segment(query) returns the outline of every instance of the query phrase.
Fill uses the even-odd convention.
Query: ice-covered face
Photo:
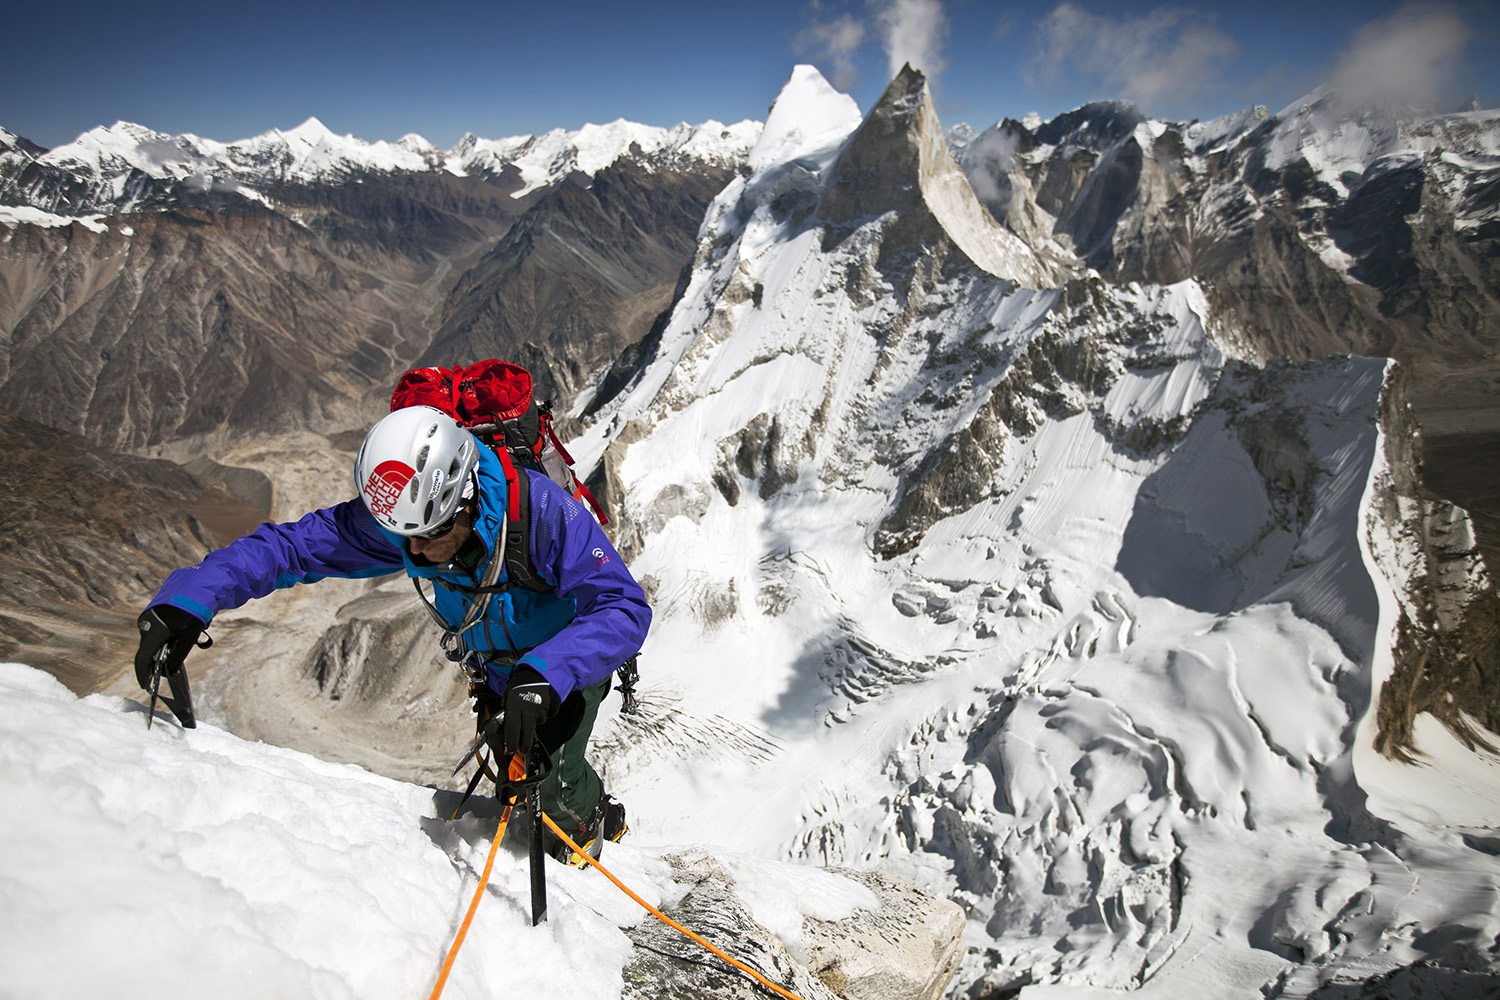
[[[452,560],[462,546],[473,535],[473,509],[466,504],[460,508],[447,532],[433,537],[412,536],[408,538],[408,549],[414,555],[420,556],[432,563],[444,563]]]

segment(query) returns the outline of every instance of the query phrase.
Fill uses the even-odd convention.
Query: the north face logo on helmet
[[[362,491],[370,512],[377,516],[389,516],[401,494],[415,474],[415,470],[403,462],[392,460],[379,464],[373,471]]]

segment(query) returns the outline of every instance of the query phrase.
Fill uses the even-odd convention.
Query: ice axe
[[[546,920],[547,910],[545,865],[545,852],[543,846],[544,817],[540,804],[540,786],[551,774],[553,763],[540,742],[534,741],[527,748],[512,754],[508,771],[508,779],[497,788],[497,798],[506,804],[524,803],[528,824],[532,923],[534,927]]]
[[[212,645],[212,639],[205,635],[199,640],[182,638],[164,645],[156,654],[148,688],[150,695],[147,719],[148,731],[152,725],[158,698],[168,708],[186,730],[196,727],[189,682],[184,666],[185,658],[195,645],[199,648],[207,648]],[[165,676],[171,692],[171,698],[159,693],[160,683]]]

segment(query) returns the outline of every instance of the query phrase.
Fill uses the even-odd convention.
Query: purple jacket
[[[599,682],[641,648],[652,616],[643,592],[594,518],[578,501],[544,475],[524,471],[531,490],[530,554],[534,571],[556,588],[553,594],[516,588],[493,595],[483,616],[461,636],[466,647],[487,657],[498,655],[502,661],[489,663],[489,684],[499,693],[507,687],[515,658],[542,674],[561,697]],[[478,470],[480,506],[474,529],[486,552],[473,574],[453,567],[416,566],[401,537],[378,526],[359,497],[312,512],[293,523],[266,524],[194,565],[171,573],[151,604],[173,604],[209,624],[215,615],[280,588],[330,577],[369,578],[402,571],[425,580],[439,615],[455,630],[462,622],[470,602],[465,594],[442,585],[476,587],[495,552],[508,494],[500,462],[489,448],[481,447]]]

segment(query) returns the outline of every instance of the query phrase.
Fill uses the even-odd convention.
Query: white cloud
[[[832,85],[844,92],[850,91],[859,77],[854,58],[867,39],[867,31],[863,23],[846,13],[829,22],[811,25],[798,34],[794,42],[794,50],[800,54],[811,55],[818,61],[822,61],[829,70],[826,75]]]
[[[947,66],[941,50],[948,30],[948,21],[940,0],[871,0],[887,57],[888,75],[893,78],[907,63],[927,77],[930,86]]]
[[[1010,192],[1009,171],[1013,168],[1020,138],[1008,131],[990,131],[981,135],[965,148],[963,159],[965,171],[975,193],[998,219],[1003,219]]]
[[[857,56],[870,41],[878,41],[886,56],[888,78],[894,77],[907,62],[925,75],[931,87],[947,66],[942,51],[949,25],[941,0],[867,0],[868,19],[845,12],[829,20],[813,22],[793,39],[794,51],[821,64],[830,82],[847,93],[858,79]],[[824,14],[825,6],[815,0],[807,8],[811,17]]]
[[[1115,16],[1094,14],[1069,1],[1059,4],[1039,25],[1040,51],[1033,70],[1042,82],[1051,84],[1065,78],[1086,81],[1098,88],[1100,96],[1125,99],[1158,113],[1196,95],[1220,88],[1220,66],[1236,55],[1238,44],[1202,16],[1181,8],[1160,7],[1143,14]]]
[[[1448,4],[1410,4],[1359,29],[1341,58],[1328,87],[1342,100],[1367,104],[1391,104],[1430,109],[1440,106],[1460,65],[1468,34],[1466,24],[1456,9]]]

